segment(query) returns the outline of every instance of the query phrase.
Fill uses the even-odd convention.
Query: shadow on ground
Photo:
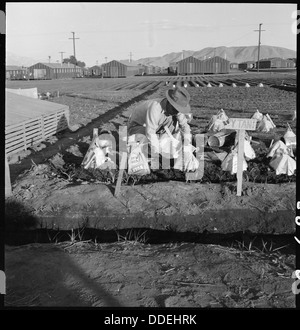
[[[16,254],[7,247],[6,265],[7,283],[7,293],[5,299],[5,307],[32,306],[55,307],[74,307],[78,306],[83,307],[121,307],[119,301],[99,284],[95,279],[90,278],[86,271],[79,266],[67,253],[64,253],[59,249],[49,245],[49,251],[44,245],[42,254],[38,245],[33,245],[22,249],[20,248]]]

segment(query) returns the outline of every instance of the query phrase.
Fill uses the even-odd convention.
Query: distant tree
[[[82,67],[82,68],[86,66],[85,62],[79,61],[72,55],[68,58],[63,59],[63,63],[68,63]]]

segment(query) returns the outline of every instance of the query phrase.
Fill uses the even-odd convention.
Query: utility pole
[[[63,63],[63,53],[66,53],[64,52],[59,52],[61,55],[61,63]]]
[[[130,55],[130,59],[129,61],[131,64],[132,60],[132,52],[130,52],[129,57]]]
[[[260,52],[261,36],[261,32],[266,30],[261,30],[261,25],[264,23],[260,23],[259,26],[259,30],[254,30],[255,32],[259,32],[258,50],[258,55],[257,68],[257,72],[259,72],[260,58]]]
[[[72,38],[68,38],[73,40],[73,50],[75,61],[74,68],[74,72],[76,78],[76,66],[77,62],[76,58],[75,45],[75,39],[79,39],[80,38],[75,38],[75,32],[70,32],[74,35],[73,36]]]
[[[182,59],[184,59],[184,50],[182,50]]]
[[[48,56],[49,60],[49,64],[50,62],[51,56]]]

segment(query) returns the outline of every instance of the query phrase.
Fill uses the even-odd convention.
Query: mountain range
[[[176,62],[184,58],[191,56],[202,60],[209,57],[218,56],[225,58],[231,62],[240,63],[246,61],[257,61],[258,51],[258,46],[251,46],[229,47],[221,46],[219,47],[208,47],[198,51],[186,50],[182,52],[174,52],[158,57],[140,58],[142,59],[130,62],[133,64],[140,64],[157,66],[162,67],[168,67],[169,63]],[[275,57],[286,58],[296,58],[296,51],[289,49],[281,47],[269,46],[261,45],[260,50],[260,59],[267,58]]]
[[[249,46],[229,47],[221,46],[219,47],[208,47],[198,51],[186,50],[179,52],[174,52],[166,54],[162,56],[142,58],[137,60],[131,61],[131,64],[140,64],[157,66],[162,67],[168,67],[170,63],[175,62],[187,57],[192,56],[202,60],[209,57],[218,56],[225,58],[231,62],[240,63],[246,61],[257,61],[258,46]],[[296,58],[296,51],[281,47],[261,45],[260,50],[260,59],[273,57],[288,58]],[[6,65],[30,66],[40,61],[27,57],[19,56],[13,53],[6,51]],[[129,63],[128,59],[121,62]]]
[[[29,57],[20,56],[8,51],[6,51],[6,65],[18,66],[22,66],[27,67],[37,63],[42,61],[40,61],[36,60]]]

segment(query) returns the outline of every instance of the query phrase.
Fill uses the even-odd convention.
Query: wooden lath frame
[[[24,121],[20,123],[9,125],[5,127],[5,150],[7,155],[10,155],[20,151],[25,150],[29,147],[39,143],[43,141],[47,138],[69,127],[69,109],[63,109],[48,115],[44,115]]]

